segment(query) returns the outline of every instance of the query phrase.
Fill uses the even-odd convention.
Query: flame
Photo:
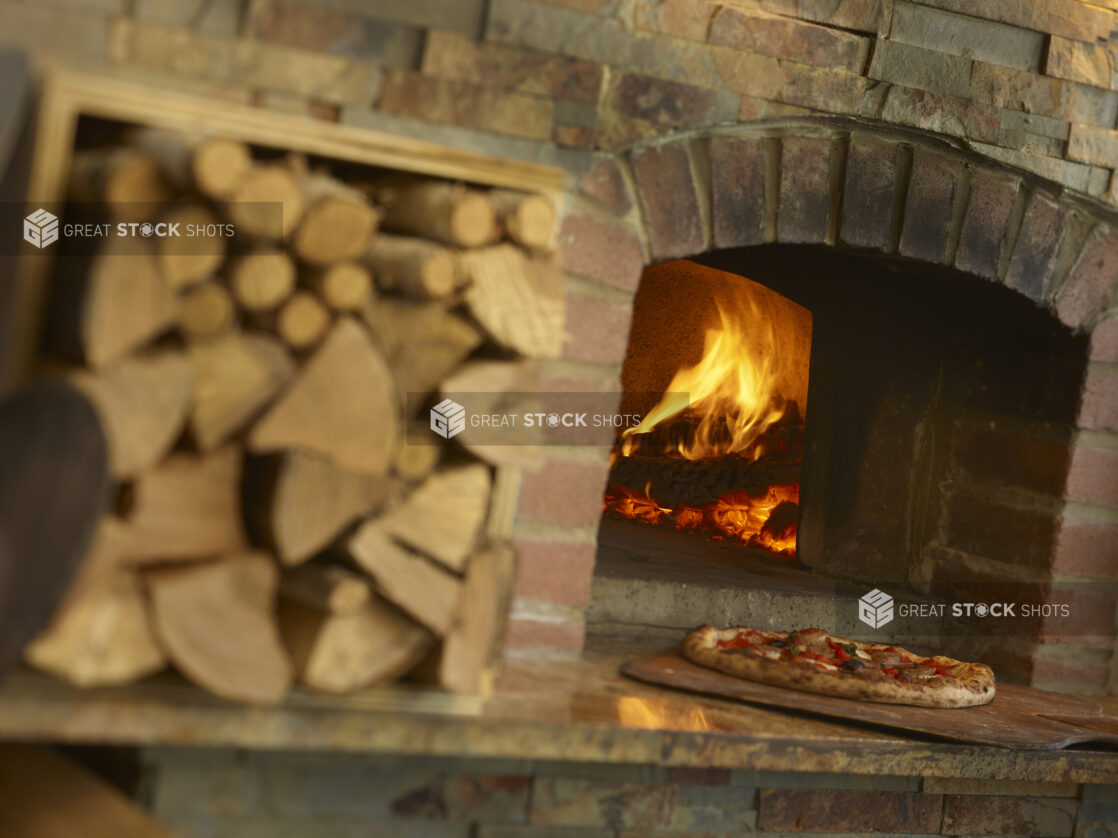
[[[620,517],[648,524],[672,524],[676,530],[705,530],[716,540],[729,540],[761,548],[786,558],[795,558],[797,519],[792,513],[788,521],[777,521],[774,526],[766,527],[778,506],[784,503],[799,505],[799,484],[769,487],[766,495],[754,497],[744,492],[733,492],[722,496],[715,502],[701,508],[684,506],[674,509],[659,505],[647,490],[639,493],[612,483],[604,495],[603,509]]]
[[[648,433],[659,425],[688,413],[699,417],[697,425],[681,439],[673,442],[674,452],[688,459],[742,453],[759,436],[782,416],[784,401],[775,390],[778,371],[776,337],[771,321],[759,315],[755,301],[749,299],[734,309],[716,302],[721,327],[706,331],[702,358],[696,365],[677,371],[660,400],[636,427],[625,430],[621,442],[621,455],[632,454],[637,435]],[[745,328],[746,321],[758,327],[752,335]]]
[[[619,722],[623,725],[645,729],[662,729],[696,731],[707,731],[713,729],[703,710],[692,705],[684,708],[674,707],[666,700],[644,699],[632,696],[624,696],[616,699],[616,706]]]

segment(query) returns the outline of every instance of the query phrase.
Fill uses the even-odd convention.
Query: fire
[[[706,331],[703,356],[696,365],[677,371],[664,395],[636,427],[626,430],[621,441],[621,455],[631,455],[643,435],[672,420],[682,419],[687,415],[698,417],[698,421],[683,438],[673,441],[671,452],[688,459],[741,454],[767,429],[784,415],[784,401],[775,390],[779,368],[776,336],[772,325],[760,316],[755,302],[751,298],[736,311],[725,305],[717,305],[721,327]],[[752,333],[746,331],[747,322],[758,326]]]
[[[616,698],[616,707],[620,723],[627,726],[655,730],[661,729],[693,731],[704,731],[711,730],[711,725],[703,710],[691,704],[685,708],[674,708],[667,700],[644,699],[632,696],[624,696]]]

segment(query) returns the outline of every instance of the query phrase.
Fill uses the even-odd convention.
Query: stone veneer
[[[1114,0],[911,0],[659,0],[415,0],[405,3],[310,0],[42,0],[0,0],[1,37],[60,62],[188,90],[212,98],[428,139],[445,145],[554,164],[567,170],[570,195],[561,228],[570,339],[548,373],[564,387],[615,388],[635,290],[643,264],[720,248],[766,242],[801,242],[883,253],[956,268],[1003,284],[1043,306],[1071,330],[1090,334],[1090,355],[1071,447],[1047,459],[1031,428],[999,440],[1008,478],[1059,502],[1051,516],[1055,578],[1118,578],[1118,316],[1118,240],[1110,208],[1118,204],[1118,100],[1113,33],[1118,31]],[[516,533],[522,562],[508,640],[510,652],[576,653],[582,644],[600,494],[605,475],[604,451],[571,449],[524,479]],[[1118,658],[1109,649],[1055,645],[1030,657],[1032,680],[1097,689],[1118,682]],[[988,571],[999,566],[978,552],[947,557]],[[1002,528],[1013,533],[1017,519],[1009,511]]]

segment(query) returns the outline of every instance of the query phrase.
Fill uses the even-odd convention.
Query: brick
[[[760,6],[766,11],[788,17],[804,19],[838,28],[868,33],[876,33],[881,30],[885,22],[886,13],[882,3],[877,0],[845,0],[839,3],[815,3],[805,4],[800,0],[761,0]]]
[[[473,834],[473,838],[616,838],[616,834],[613,830],[589,828],[550,827],[529,825],[478,824],[476,833]]]
[[[770,789],[778,788],[876,791],[920,791],[920,778],[883,775],[862,775],[850,773],[744,770],[732,770],[731,781],[732,785],[759,787]]]
[[[1063,155],[1065,147],[1064,141],[1025,132],[1009,130],[1001,130],[994,142],[1008,149],[1018,150],[1039,156],[1058,157]]]
[[[944,799],[943,828],[945,833],[981,835],[1069,836],[1074,828],[1076,801],[1042,798],[1000,797],[995,796],[979,797],[948,794]]]
[[[908,2],[898,2],[894,10],[889,35],[890,39],[937,51],[1034,72],[1039,71],[1045,38],[1043,33],[980,19],[976,16],[962,15]]]
[[[1058,797],[1075,798],[1078,794],[1078,784],[1074,782],[1044,782],[1021,780],[997,780],[970,778],[947,778],[929,777],[924,780],[923,791],[930,793],[965,795],[995,795],[1027,797]]]
[[[1026,509],[1019,509],[987,499],[955,494],[946,501],[945,545],[971,554],[1033,568],[1044,568],[1048,566],[1055,539],[1057,522],[1052,514]]]
[[[519,516],[533,521],[577,525],[597,523],[601,515],[602,501],[609,469],[608,463],[552,460],[538,470],[525,474],[521,488],[518,511]]]
[[[220,2],[208,2],[204,0],[136,0],[131,13],[138,18],[145,18],[164,23],[188,26],[197,32],[206,34],[232,36],[239,34],[241,10],[238,3]],[[94,3],[83,0],[82,5],[92,6]]]
[[[974,0],[920,0],[924,5],[974,16],[1044,33],[1051,33],[1086,42],[1106,41],[1113,26],[1113,14],[1097,7],[1093,8],[1074,0],[1050,0],[1044,3],[1022,3],[1017,0],[984,0],[978,8]]]
[[[1094,231],[1084,247],[1056,299],[1056,312],[1062,322],[1072,328],[1077,328],[1096,311],[1115,285],[1115,279],[1118,275],[1118,234],[1108,228],[1100,226]]]
[[[1086,43],[1054,35],[1050,39],[1044,73],[1054,77],[1079,82],[1101,88],[1114,88],[1115,82],[1113,60],[1107,50],[1101,46]]]
[[[598,221],[583,213],[571,212],[564,217],[560,233],[560,251],[562,267],[566,270],[630,291],[636,291],[644,265],[644,259],[637,237],[630,228]]]
[[[1095,175],[1095,167],[1067,160],[1035,154],[972,140],[972,149],[988,157],[1014,167],[1026,170],[1080,192],[1090,193]]]
[[[971,59],[952,55],[888,40],[880,40],[876,46],[868,73],[870,78],[967,99],[971,92]]]
[[[1080,122],[1111,127],[1118,112],[1118,93],[1072,82],[1049,78],[1026,72],[975,61],[972,77],[972,94],[975,99],[1005,108],[1040,114],[1073,122]]]
[[[1052,570],[1060,572],[1112,578],[1118,578],[1118,524],[1098,521],[1069,520],[1066,516],[1060,524],[1054,551]]]
[[[415,69],[419,64],[423,41],[421,29],[381,21],[362,15],[322,6],[313,6],[282,0],[257,0],[251,4],[244,23],[244,34],[248,37],[275,45],[322,52],[349,58],[372,61],[384,67]]]
[[[812,109],[836,113],[855,114],[859,112],[866,87],[866,78],[840,69],[819,68],[800,63],[784,61],[780,63],[783,80],[779,96],[783,102]]]
[[[619,114],[671,126],[688,126],[733,120],[738,108],[737,98],[729,93],[649,76],[640,73],[622,72],[612,81],[608,98],[609,107]]]
[[[777,240],[787,243],[822,243],[828,238],[831,218],[831,173],[837,157],[835,143],[831,138],[785,137],[781,144],[780,195],[777,228]]]
[[[886,121],[959,137],[990,142],[998,141],[1001,135],[1001,109],[972,101],[893,84],[888,90],[880,118]]]
[[[691,255],[705,250],[705,239],[696,186],[693,181],[689,154],[685,144],[678,143],[641,152],[633,160],[633,170],[639,193],[647,215],[648,233],[652,258],[660,260]]]
[[[1039,429],[1032,433],[1011,430],[1001,426],[994,428],[978,426],[956,428],[952,434],[950,449],[952,460],[956,467],[981,482],[1059,497],[1063,494],[1068,472],[1070,455],[1069,442]]]
[[[464,81],[501,90],[582,103],[597,103],[600,91],[602,68],[599,64],[512,47],[492,44],[478,44],[466,36],[436,29],[428,32],[426,46],[423,53],[422,73]]]
[[[566,338],[562,350],[562,357],[567,360],[612,365],[618,365],[624,360],[628,345],[628,338],[632,316],[632,306],[577,293],[567,293],[566,298]]]
[[[405,3],[379,3],[375,4],[347,2],[329,4],[339,6],[375,9],[375,16],[378,20],[407,25],[421,29],[441,29],[455,31],[476,39],[482,34],[487,4],[485,0],[455,0],[451,2],[444,0],[410,0]],[[323,4],[314,4],[318,9]]]
[[[567,655],[579,654],[585,642],[585,623],[580,619],[542,619],[515,615],[510,617],[507,625],[505,645],[506,653],[513,652],[542,651]]]
[[[1040,620],[1040,635],[1051,644],[1069,644],[1074,647],[1084,646],[1086,638],[1104,636],[1115,638],[1115,613],[1118,606],[1118,592],[1113,586],[1079,581],[1060,581],[1044,587],[1037,597],[1041,602],[1068,606],[1068,614],[1053,614]],[[1038,661],[1041,657],[1050,662],[1073,665],[1107,662],[1096,658],[1069,658],[1066,646],[1038,648]],[[1083,677],[1094,677],[1083,673]],[[1106,648],[1100,652],[1106,655]]]
[[[705,42],[711,19],[715,13],[716,8],[712,0],[663,0],[657,3],[642,4],[637,7],[637,28],[644,30],[657,32],[699,42]]]
[[[620,216],[625,214],[632,208],[632,199],[617,162],[610,157],[598,161],[579,183],[579,192],[596,200]]]
[[[671,134],[678,129],[670,125],[627,116],[617,113],[608,102],[600,109],[595,126],[593,147],[598,150],[607,152],[628,149],[642,142]]]
[[[1118,316],[1099,322],[1092,331],[1090,347],[1090,358],[1094,361],[1118,362]]]
[[[765,166],[763,140],[713,137],[710,142],[713,244],[717,248],[739,247],[763,243],[765,235]]]
[[[763,789],[760,796],[758,829],[770,831],[870,832],[913,833],[935,833],[939,831],[941,800],[940,795],[897,792]]]
[[[712,58],[715,77],[709,85],[728,89],[746,95],[769,99],[780,99],[785,84],[781,61],[768,57],[710,45],[698,58],[700,67],[709,64]]]
[[[897,175],[897,144],[860,132],[852,132],[848,151],[839,238],[845,243],[857,247],[881,249],[890,243],[893,229],[893,209]]]
[[[710,43],[778,58],[784,58],[820,67],[841,68],[856,74],[861,73],[868,55],[869,39],[859,35],[790,18],[741,9],[721,8],[710,25],[709,38]]]
[[[1085,429],[1118,431],[1118,370],[1103,368],[1096,369],[1093,365],[1089,370],[1084,382],[1081,404],[1077,422],[1080,427]]]
[[[709,785],[724,786],[730,784],[732,773],[730,769],[718,768],[676,767],[668,767],[665,772],[664,782],[679,785]]]
[[[748,122],[773,117],[803,115],[811,113],[810,109],[788,104],[780,103],[743,95],[740,99],[740,103],[737,118],[739,122]]]
[[[557,146],[589,149],[594,146],[594,134],[592,129],[580,125],[564,124],[557,124],[553,127],[552,136],[553,141]]]
[[[531,540],[516,540],[517,562],[516,597],[542,602],[581,607],[589,602],[591,584],[596,555],[596,544],[529,541]]]
[[[1118,167],[1118,131],[1081,124],[1073,124],[1070,129],[1069,141],[1066,155],[1071,159],[1101,166]]]
[[[1064,120],[1052,118],[1037,114],[1029,114],[1018,111],[1001,109],[1001,122],[1003,129],[1028,133],[1066,142],[1069,135],[1069,124]]]
[[[905,207],[905,215],[899,248],[902,255],[943,265],[947,258],[946,249],[954,217],[954,210],[962,174],[962,166],[959,161],[918,147],[914,151],[912,168]]]
[[[1007,271],[1004,283],[1035,302],[1042,302],[1047,296],[1052,278],[1053,264],[1063,233],[1066,221],[1066,211],[1053,200],[1039,193],[1035,193],[1029,199]]]
[[[1067,483],[1066,499],[1085,503],[1118,508],[1118,450],[1092,447],[1081,444],[1073,448]]]
[[[964,216],[955,263],[958,269],[989,279],[996,278],[1003,253],[1009,241],[1011,216],[1021,184],[1018,178],[992,174],[975,173],[972,178],[967,208]]]
[[[513,93],[504,93],[465,82],[427,77],[408,72],[395,70],[387,74],[378,107],[386,112],[520,137],[542,140],[551,138],[555,104],[550,100]]]

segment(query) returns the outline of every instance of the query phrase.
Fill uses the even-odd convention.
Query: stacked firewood
[[[425,428],[426,412],[447,382],[487,381],[492,367],[555,354],[562,337],[561,279],[553,252],[554,209],[543,196],[374,170],[359,183],[338,180],[336,165],[295,155],[271,157],[240,142],[144,129],[112,148],[76,152],[70,193],[75,200],[102,203],[111,221],[178,222],[234,232],[195,243],[184,237],[108,240],[79,272],[60,268],[48,314],[48,355],[75,361],[65,373],[93,402],[102,420],[118,490],[114,509],[102,520],[79,578],[49,626],[25,651],[28,663],[83,687],[130,682],[173,664],[184,676],[223,698],[256,703],[279,702],[294,680],[317,692],[344,693],[415,673],[457,692],[484,692],[498,645],[512,575],[512,550],[487,527],[495,458],[445,442]]]

